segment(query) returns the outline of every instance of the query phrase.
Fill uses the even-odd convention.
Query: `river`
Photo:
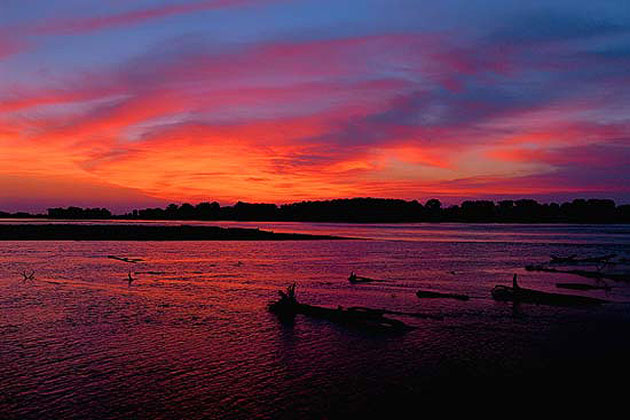
[[[555,282],[595,283],[591,280],[568,274],[526,272],[524,265],[546,262],[551,254],[590,256],[613,253],[630,259],[630,225],[510,225],[420,224],[374,225],[234,222],[196,222],[224,226],[258,227],[275,231],[341,235],[358,239],[339,241],[234,242],[150,242],[0,241],[0,418],[328,418],[391,413],[397,409],[438,404],[442,400],[466,401],[481,407],[497,396],[508,399],[516,393],[549,400],[560,390],[577,396],[594,392],[584,381],[624,379],[630,370],[625,358],[630,350],[630,284],[610,282],[610,291],[570,292],[607,299],[612,303],[592,308],[569,308],[495,302],[489,293],[495,284],[511,284],[512,273],[519,273],[521,286],[557,292]],[[331,307],[356,306],[443,315],[443,320],[397,317],[415,328],[404,335],[385,335],[298,316],[294,324],[283,324],[265,306],[294,281],[301,302]],[[418,288],[469,294],[470,301],[417,299]],[[356,285],[346,281],[351,271],[387,282]],[[108,259],[108,255],[142,258],[137,264]],[[618,264],[605,270],[628,270],[628,265]],[[22,272],[33,273],[34,280],[23,282]]]

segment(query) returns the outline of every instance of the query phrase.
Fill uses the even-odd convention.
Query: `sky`
[[[467,199],[535,198],[544,201],[564,201],[579,197],[604,197],[630,203],[630,5],[629,1],[399,0],[107,0],[0,0],[0,210],[38,211],[53,206],[76,205],[124,210],[176,202],[287,202],[345,197],[385,197],[424,200],[435,197],[452,204]]]

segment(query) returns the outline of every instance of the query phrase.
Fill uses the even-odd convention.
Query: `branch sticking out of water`
[[[31,273],[27,274],[25,270],[21,273],[23,277],[22,283],[31,282],[33,282],[35,279],[34,274],[34,270],[31,270]]]

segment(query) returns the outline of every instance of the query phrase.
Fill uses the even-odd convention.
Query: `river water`
[[[630,259],[630,225],[483,225],[435,224],[367,225],[285,223],[223,222],[210,224],[264,228],[280,232],[326,233],[362,239],[338,241],[238,242],[74,242],[0,241],[0,418],[324,418],[391,414],[410,407],[431,407],[447,401],[466,401],[470,407],[487,407],[494,399],[526,398],[558,403],[559,394],[616,399],[616,388],[589,385],[596,381],[626,380],[630,365],[626,360],[630,348],[630,284],[610,282],[611,291],[568,292],[556,288],[555,282],[595,283],[591,280],[568,274],[526,272],[524,265],[548,261],[550,254],[590,256],[614,253]],[[296,281],[299,301],[329,307],[356,306],[443,315],[443,320],[397,317],[415,328],[404,335],[385,335],[298,316],[293,324],[282,323],[265,308],[279,290]],[[612,302],[595,308],[567,308],[494,302],[489,292],[495,284],[510,284],[513,272],[519,274],[522,287],[599,297]],[[417,299],[418,288],[469,294],[470,301]],[[387,282],[353,285],[346,280],[351,271]],[[135,264],[109,259],[108,255],[142,258]],[[22,282],[22,272],[33,272],[35,281]],[[604,270],[629,270],[620,264]],[[128,286],[129,272],[136,281]]]

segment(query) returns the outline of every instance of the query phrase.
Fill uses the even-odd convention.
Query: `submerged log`
[[[385,282],[385,280],[380,280],[367,277],[359,276],[357,276],[353,271],[348,278],[348,282],[355,284],[362,283],[383,282]]]
[[[544,266],[545,265],[528,265],[524,268],[528,271],[536,271],[558,273],[571,274],[578,275],[584,277],[598,279],[606,279],[618,281],[630,281],[630,273],[608,273],[600,271],[592,271],[575,269],[567,270],[561,270]]]
[[[540,304],[555,306],[590,306],[603,304],[609,302],[605,300],[582,296],[553,293],[545,292],[532,289],[523,288],[518,285],[516,279],[516,275],[514,275],[513,283],[512,287],[501,285],[496,285],[492,290],[492,296],[495,300],[502,301],[506,301]]]
[[[418,298],[447,298],[465,301],[469,300],[469,296],[461,294],[447,293],[438,292],[422,290],[418,290],[416,294]]]
[[[581,283],[556,283],[556,287],[561,288],[575,290],[609,290],[612,288],[607,285],[593,285]]]
[[[108,255],[107,258],[130,263],[135,263],[139,262],[144,261],[143,259],[139,258],[118,257],[117,256],[109,255]]]

